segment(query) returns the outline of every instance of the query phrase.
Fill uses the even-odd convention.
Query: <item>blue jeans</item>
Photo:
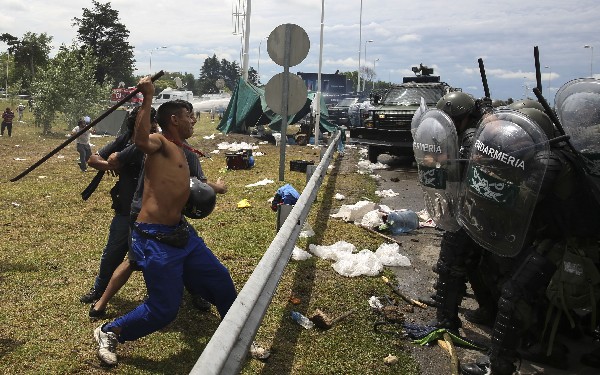
[[[92,154],[90,145],[88,144],[83,144],[77,143],[76,148],[80,156],[80,164],[79,164],[82,171],[86,171],[87,169],[87,161],[91,155]]]
[[[99,272],[95,280],[94,287],[97,293],[101,295],[106,288],[115,270],[123,260],[129,249],[129,238],[130,234],[129,223],[130,215],[115,215],[112,220],[109,230],[108,239],[102,254],[100,262]]]
[[[122,329],[119,338],[120,342],[131,341],[147,335],[164,327],[175,319],[181,303],[184,286],[191,294],[200,296],[217,307],[219,314],[223,318],[236,298],[237,294],[232,280],[226,267],[222,265],[194,230],[190,230],[190,239],[184,248],[173,247],[141,235],[135,229],[132,233],[132,250],[135,254],[137,264],[142,270],[147,289],[148,298],[134,310],[106,325],[105,331],[118,326]],[[175,227],[158,224],[137,223],[139,229],[151,234],[167,234],[173,231]]]

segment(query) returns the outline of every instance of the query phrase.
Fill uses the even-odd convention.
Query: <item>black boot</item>
[[[497,375],[512,375],[516,369],[514,363],[509,360],[500,357],[493,359],[489,357],[481,357],[474,362],[461,365],[461,373],[468,375],[484,375],[488,374]]]
[[[429,325],[448,329],[454,331],[458,331],[462,324],[458,316],[458,309],[460,305],[466,289],[465,281],[464,278],[454,277],[441,273],[435,286],[436,292],[435,302],[437,302],[436,319],[428,324]]]

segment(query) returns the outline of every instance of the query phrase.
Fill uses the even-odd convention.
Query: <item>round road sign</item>
[[[306,86],[301,78],[295,74],[287,73],[288,80],[287,109],[287,115],[294,114],[300,111],[304,106],[307,100],[307,90]],[[283,81],[286,73],[279,73],[270,79],[265,88],[265,99],[269,107],[277,114],[282,114],[283,110],[282,102],[283,92]]]
[[[268,37],[267,46],[268,54],[275,63],[281,66],[285,66],[285,56],[286,28],[289,32],[290,39],[289,54],[289,66],[293,66],[297,65],[305,59],[308,53],[310,46],[310,41],[307,34],[304,29],[297,25],[293,24],[283,24],[275,28]]]

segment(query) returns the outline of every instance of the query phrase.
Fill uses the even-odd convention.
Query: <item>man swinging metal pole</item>
[[[140,89],[136,89],[122,99],[89,124],[84,127],[70,137],[60,145],[24,171],[9,181],[13,182],[17,181],[32,171],[48,159],[65,147],[70,143],[106,117],[136,95]],[[164,75],[164,71],[161,70],[151,78],[152,83]]]

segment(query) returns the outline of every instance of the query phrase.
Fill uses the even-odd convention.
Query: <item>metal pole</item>
[[[322,0],[321,12],[320,39],[319,65],[318,76],[318,82],[317,95],[315,96],[317,100],[316,111],[316,117],[314,133],[314,142],[315,146],[319,146],[320,122],[320,116],[321,90],[321,77],[322,65],[323,43],[324,15],[324,0]]]
[[[243,57],[243,77],[246,82],[248,81],[248,70],[249,60],[248,62],[249,57],[248,52],[249,46],[250,26],[251,4],[251,0],[247,0],[247,6],[245,20],[245,37]]]
[[[372,91],[374,90],[375,82],[374,80],[375,76],[375,66],[377,61],[379,61],[379,59],[375,59],[373,65],[373,74],[372,87]]]
[[[359,29],[359,46],[358,50],[359,54],[358,59],[357,83],[357,87],[356,92],[360,92],[361,85],[360,82],[360,77],[361,57],[362,36],[362,7],[363,3],[362,0],[361,0],[360,5]]]
[[[291,29],[289,24],[286,24],[285,29],[284,65],[284,72],[282,84],[282,111],[281,116],[282,120],[281,129],[280,154],[279,179],[280,181],[284,181],[285,169],[285,154],[287,143],[288,110],[289,84],[289,71],[291,39]]]
[[[258,82],[260,82],[260,61],[261,49],[261,45],[263,40],[262,37],[259,43],[258,53],[257,68]]]

